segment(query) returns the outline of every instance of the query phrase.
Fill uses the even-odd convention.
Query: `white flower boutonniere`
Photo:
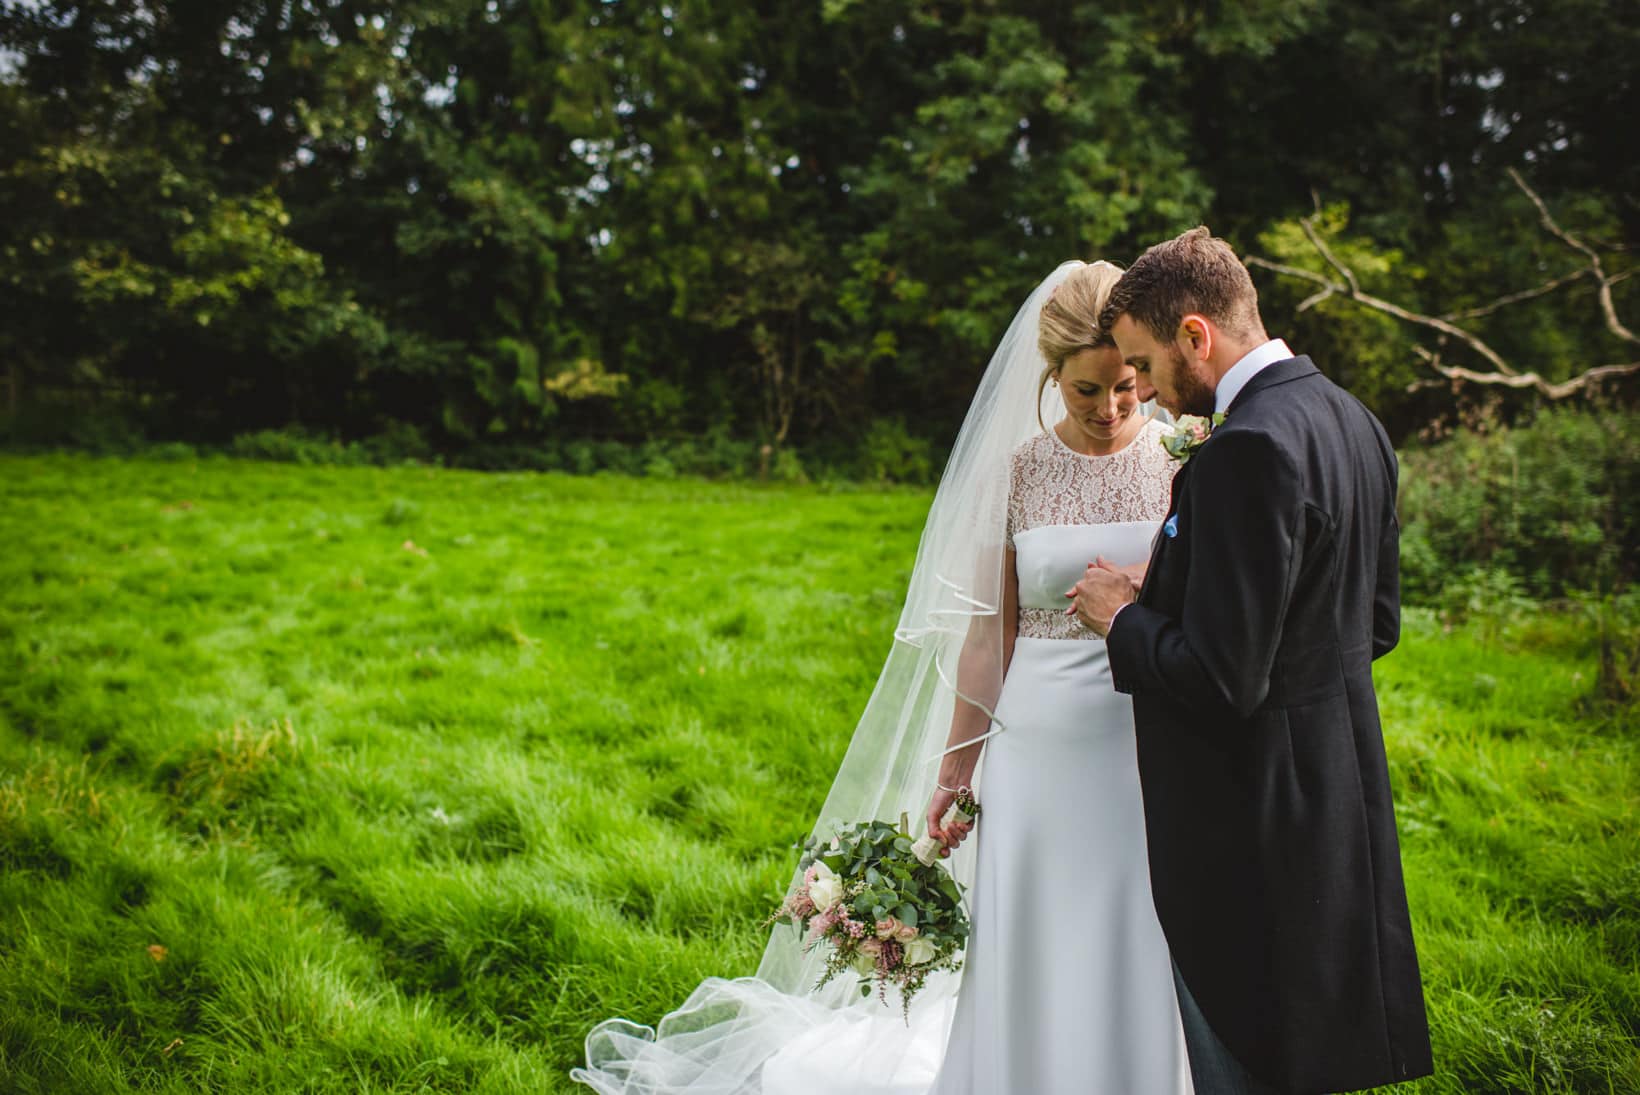
[[[1162,436],[1161,443],[1168,454],[1183,466],[1208,439],[1213,429],[1222,424],[1226,417],[1225,413],[1219,412],[1209,417],[1189,415],[1180,417],[1170,432]]]

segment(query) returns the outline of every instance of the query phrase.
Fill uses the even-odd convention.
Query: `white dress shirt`
[[[1224,413],[1251,378],[1267,366],[1294,356],[1283,339],[1272,339],[1256,347],[1243,356],[1220,380],[1215,391],[1215,413]]]

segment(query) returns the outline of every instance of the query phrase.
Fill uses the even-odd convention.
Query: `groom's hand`
[[[1073,601],[1066,613],[1076,615],[1084,625],[1103,638],[1107,636],[1114,617],[1120,608],[1134,601],[1134,585],[1131,579],[1109,563],[1102,560],[1089,565],[1082,579],[1065,595]]]
[[[1135,596],[1142,587],[1148,568],[1148,561],[1122,566],[1112,563],[1102,556],[1097,556],[1094,565],[1100,568],[1113,571],[1127,578],[1132,586]]]

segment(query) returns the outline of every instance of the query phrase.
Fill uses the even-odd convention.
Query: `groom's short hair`
[[[1151,247],[1121,276],[1099,318],[1099,327],[1107,332],[1121,316],[1128,315],[1163,344],[1172,340],[1184,315],[1200,314],[1231,334],[1242,336],[1263,332],[1255,288],[1245,267],[1226,242],[1213,237],[1205,225]]]

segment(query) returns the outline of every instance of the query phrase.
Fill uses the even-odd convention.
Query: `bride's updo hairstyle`
[[[1098,327],[1098,319],[1122,273],[1120,268],[1110,262],[1099,261],[1078,267],[1060,283],[1040,310],[1038,347],[1046,364],[1038,383],[1039,423],[1046,429],[1040,418],[1041,396],[1049,381],[1058,375],[1067,359],[1080,351],[1114,346],[1114,341],[1107,331]]]

